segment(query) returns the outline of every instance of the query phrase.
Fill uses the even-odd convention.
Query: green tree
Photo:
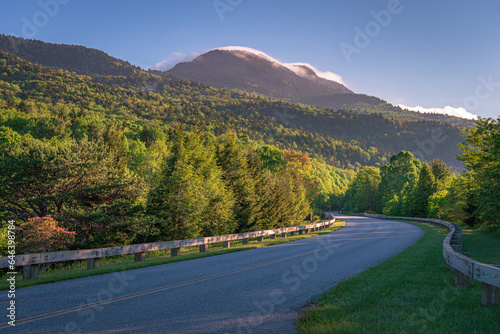
[[[268,146],[262,146],[257,152],[261,158],[263,162],[263,167],[269,169],[274,172],[276,171],[280,171],[284,169],[286,165],[286,161],[285,157],[284,152],[274,147]]]
[[[13,216],[23,219],[35,216],[43,217],[50,215],[57,217],[66,209],[91,208],[96,206],[110,204],[118,200],[123,199],[134,201],[141,196],[144,189],[140,180],[127,170],[126,166],[117,162],[121,161],[121,154],[110,148],[108,144],[102,141],[94,142],[83,141],[53,144],[45,141],[31,139],[27,137],[16,147],[0,149],[0,193],[2,207],[0,212],[5,210]]]
[[[240,144],[234,135],[225,136],[217,146],[216,153],[218,165],[222,168],[223,172],[222,178],[234,195],[234,217],[238,225],[237,232],[253,230],[258,219],[261,206],[257,196],[258,176],[262,168],[262,164],[249,145]]]
[[[457,178],[453,175],[452,169],[448,167],[445,163],[437,159],[429,164],[435,179],[435,191],[429,198],[428,205],[428,217],[454,221],[446,218],[448,211],[448,207],[455,206],[456,199],[448,203],[449,196],[453,196],[454,189],[453,188]]]
[[[458,223],[459,222],[464,222],[470,226],[475,226],[477,222],[475,216],[471,215],[477,210],[476,201],[474,197],[477,192],[477,186],[470,172],[458,177],[453,177],[450,182],[450,184],[447,188],[436,193],[429,199],[430,212],[429,217],[436,218]]]
[[[429,199],[437,190],[437,186],[435,178],[431,168],[426,161],[420,170],[419,177],[415,187],[412,193],[410,207],[407,215],[415,217],[427,217],[429,213]]]
[[[391,215],[405,215],[410,201],[412,191],[418,180],[419,170],[422,164],[409,152],[403,151],[398,154],[391,157],[389,164],[385,165],[381,168],[381,181],[379,187],[379,192],[381,200],[379,208],[386,214]]]
[[[381,179],[379,168],[373,167],[363,167],[356,175],[349,188],[348,197],[349,202],[348,207],[352,211],[356,212],[375,211],[378,197],[378,190]]]
[[[8,127],[2,126],[0,126],[0,147],[7,148],[16,148],[22,141],[22,136],[17,132]]]
[[[470,198],[471,202],[468,208],[470,212],[472,208],[477,207],[471,214],[483,224],[492,230],[500,228],[500,122],[500,118],[496,120],[490,119],[481,119],[476,122],[476,127],[465,130],[466,140],[459,146],[463,153],[456,158],[463,161],[477,186],[477,190]]]
[[[453,173],[451,168],[447,166],[444,162],[438,159],[434,159],[429,165],[432,171],[432,173],[435,179],[438,189],[443,189],[447,187],[450,179],[453,177]]]
[[[165,236],[171,239],[180,239],[222,234],[234,232],[236,225],[232,219],[233,195],[223,182],[221,168],[217,166],[213,148],[204,145],[203,131],[196,129],[187,134],[181,126],[173,130],[171,151],[166,158],[160,176],[160,181],[150,193],[148,199],[148,213],[164,220],[166,225]]]

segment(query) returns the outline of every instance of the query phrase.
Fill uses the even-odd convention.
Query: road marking
[[[266,262],[256,265],[244,268],[237,269],[221,273],[198,278],[182,282],[172,284],[161,287],[151,289],[116,297],[101,301],[83,305],[76,306],[43,314],[22,319],[16,320],[16,326],[32,322],[46,319],[66,314],[101,306],[142,296],[168,290],[209,280],[226,276],[254,269],[285,261],[304,256],[323,250],[340,246],[352,242],[364,239],[371,235],[379,232],[383,227],[377,222],[378,229],[362,237],[353,239],[337,244],[316,249],[295,255]],[[11,327],[8,323],[0,324],[0,329],[3,329]]]

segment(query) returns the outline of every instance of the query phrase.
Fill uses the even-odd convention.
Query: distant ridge
[[[110,56],[104,52],[99,50],[76,45],[72,45],[48,43],[37,40],[29,40],[17,37],[0,34],[0,51],[4,51],[15,55],[38,65],[52,68],[63,69],[81,74],[92,75],[90,74],[124,76],[131,76],[143,70],[127,62]]]

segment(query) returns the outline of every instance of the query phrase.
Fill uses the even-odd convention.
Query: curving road
[[[5,326],[8,304],[7,291],[0,291],[0,306],[2,318],[0,328],[1,333],[154,333],[185,334],[204,333],[296,333],[295,324],[298,310],[340,282],[395,255],[417,241],[424,234],[420,228],[409,224],[362,217],[336,216],[347,222],[347,226],[339,231],[317,237],[270,247],[175,263],[19,289],[16,292],[16,327]]]

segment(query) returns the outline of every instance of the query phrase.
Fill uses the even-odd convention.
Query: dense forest
[[[403,151],[391,158],[389,163],[381,167],[364,167],[356,175],[351,182],[344,199],[344,205],[347,210],[354,212],[366,212],[381,213],[392,216],[424,217],[441,219],[457,223],[464,223],[472,227],[482,227],[492,230],[500,229],[500,117],[498,120],[488,119],[478,120],[475,128],[467,129],[465,141],[460,144],[461,153],[458,158],[463,161],[467,169],[466,173],[456,176],[446,164],[439,160],[421,163],[409,152]]]
[[[71,46],[60,46],[36,41],[14,40],[11,48],[18,53],[22,52],[29,61],[7,52],[0,52],[0,213],[3,224],[12,218],[19,224],[31,217],[51,216],[63,229],[76,232],[73,248],[102,246],[200,236],[300,224],[307,217],[326,209],[340,208],[349,184],[357,171],[367,166],[379,168],[389,163],[391,156],[404,149],[412,150],[423,160],[440,158],[458,170],[462,166],[455,158],[456,144],[463,141],[461,125],[423,120],[414,121],[388,118],[376,113],[362,114],[346,110],[321,109],[274,100],[255,94],[217,89],[209,86],[143,71],[125,62],[116,60],[97,50]],[[2,37],[0,45],[5,50],[9,38]],[[69,61],[73,57],[78,66]]]

